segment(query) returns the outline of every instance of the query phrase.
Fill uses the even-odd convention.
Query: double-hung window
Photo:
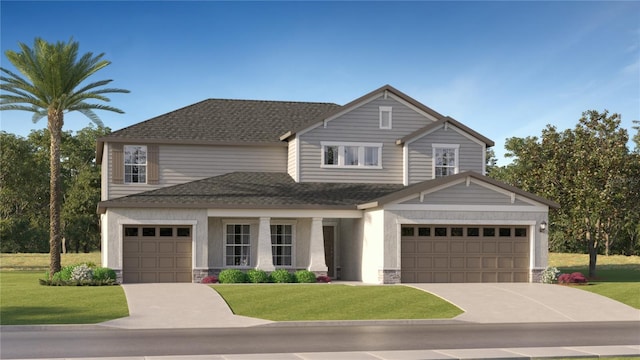
[[[434,178],[438,178],[456,174],[458,173],[459,155],[459,144],[433,144],[433,170]]]
[[[270,226],[271,234],[272,253],[273,265],[277,267],[290,267],[293,263],[293,244],[294,230],[293,225],[287,224],[276,224]]]
[[[124,183],[147,183],[147,147],[142,145],[124,145]]]
[[[321,142],[322,152],[322,160],[321,167],[326,168],[375,168],[379,169],[382,168],[382,143],[351,143]]]
[[[247,267],[251,265],[250,257],[251,247],[250,225],[246,224],[227,224],[225,228],[225,265],[230,266]]]

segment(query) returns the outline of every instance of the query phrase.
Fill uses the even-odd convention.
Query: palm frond
[[[82,102],[68,108],[68,111],[77,111],[89,109],[101,110],[110,111],[122,114],[124,114],[124,111],[120,109],[111,106],[99,104],[91,104]]]
[[[93,122],[97,125],[101,127],[104,126],[103,123],[99,117],[90,109],[77,109],[77,111],[83,114],[87,117]]]
[[[32,117],[32,121],[33,123],[37,123],[40,120],[48,115],[48,112],[45,110],[41,109],[39,110],[34,112],[33,116]]]

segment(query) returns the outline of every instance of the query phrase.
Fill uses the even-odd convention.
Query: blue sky
[[[66,41],[71,37],[80,42],[80,52],[105,53],[112,64],[96,74],[92,80],[113,79],[112,86],[131,90],[130,94],[113,94],[111,104],[124,110],[126,114],[98,112],[105,125],[115,130],[208,98],[257,99],[346,103],[387,83],[441,113],[453,117],[496,142],[495,150],[501,159],[506,138],[538,135],[548,123],[563,129],[574,127],[583,111],[593,109],[621,113],[624,127],[631,132],[632,120],[640,120],[640,2],[203,2],[60,2],[0,1],[2,67],[13,69],[3,52],[18,49],[18,41],[31,45],[37,35],[49,41]],[[1,113],[0,130],[25,136],[33,129],[46,128],[46,118],[33,125],[29,112],[5,111]],[[68,114],[65,119],[66,130],[79,130],[91,122],[80,114]]]

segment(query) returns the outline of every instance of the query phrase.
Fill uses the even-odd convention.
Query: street
[[[272,353],[345,351],[402,350],[457,349],[520,347],[590,346],[603,345],[629,345],[640,344],[640,322],[574,322],[568,323],[495,324],[488,325],[467,323],[387,326],[262,326],[242,329],[234,328],[158,330],[126,330],[109,328],[65,329],[22,330],[3,327],[0,335],[1,359],[143,356]]]

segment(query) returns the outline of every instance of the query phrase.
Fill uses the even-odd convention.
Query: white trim
[[[270,226],[275,226],[280,225],[284,226],[288,225],[291,226],[291,237],[292,235],[291,244],[291,265],[276,265],[274,261],[273,266],[279,268],[296,268],[296,252],[297,232],[296,234],[297,220],[273,220],[270,222]],[[273,243],[271,243],[271,254],[273,259],[273,255],[274,257],[273,250]],[[274,236],[273,232],[271,232],[270,236]]]
[[[535,264],[536,250],[536,245],[535,243],[536,235],[535,231],[537,227],[537,222],[534,224],[530,225],[529,230],[530,253],[529,266],[530,269],[533,269]],[[531,277],[532,275],[530,270],[530,275],[529,282],[531,282]]]
[[[455,162],[453,171],[455,175],[459,173],[459,152],[460,144],[448,144],[432,143],[432,179],[436,179],[436,149],[454,149],[454,162]],[[451,168],[448,165],[447,168]]]
[[[233,219],[223,219],[222,224],[223,235],[222,240],[222,250],[221,254],[223,267],[230,268],[247,269],[253,267],[253,262],[257,259],[252,259],[252,254],[254,244],[254,240],[251,235],[252,229],[252,225],[255,225],[255,222],[246,221],[233,221]],[[249,246],[248,244],[249,252],[249,260],[247,265],[230,265],[226,263],[227,234],[227,225],[245,225],[249,226]]]
[[[455,211],[478,212],[548,212],[548,207],[536,206],[524,206],[492,205],[462,205],[454,204],[450,205],[430,204],[392,204],[384,206],[384,210],[411,210],[440,211]]]
[[[382,129],[392,129],[392,106],[379,106],[379,128]],[[388,126],[383,126],[383,113],[386,113],[384,112],[388,112],[389,116],[388,122],[389,120]],[[385,99],[386,97],[386,91],[385,93]]]
[[[382,169],[382,155],[383,143],[350,142],[320,141],[321,161],[320,168],[334,168],[357,169]],[[358,165],[345,165],[345,154],[344,156],[345,147],[358,147]],[[338,147],[338,165],[325,164],[325,152],[324,150],[326,146]],[[365,157],[365,148],[378,148],[378,165],[364,165]]]
[[[486,157],[487,147],[485,143],[483,147],[482,158],[482,175],[487,175],[486,166]]]
[[[124,247],[123,246],[124,234],[123,230],[125,225],[172,225],[170,226],[188,225],[192,226],[192,271],[196,262],[196,238],[198,221],[194,220],[142,220],[126,218],[120,218],[117,220],[118,230],[118,235],[120,254],[118,261],[119,269],[123,270]]]
[[[134,184],[132,185],[147,184],[148,182],[148,154],[149,154],[147,145],[125,144],[122,151],[123,159],[123,185],[129,185]],[[144,149],[145,157],[145,164],[128,164],[126,160],[127,147],[139,147],[140,149]],[[145,180],[144,182],[127,182],[127,165],[132,166],[144,166],[145,170],[144,176]]]
[[[327,209],[319,210],[311,209],[307,210],[303,209],[207,209],[207,217],[220,217],[225,219],[230,217],[253,218],[265,217],[280,218],[312,218],[316,217],[329,218],[363,218],[363,213],[359,210],[335,210]]]
[[[412,138],[405,141],[406,145],[412,143],[432,133],[441,129],[445,129],[445,124],[447,129],[452,129],[459,134],[465,137],[475,143],[486,148],[486,144],[478,139],[472,136],[466,132],[452,124],[445,122],[443,125],[435,127],[429,130],[419,134]]]
[[[404,143],[403,148],[403,183],[404,187],[409,185],[409,152],[408,145]]]

